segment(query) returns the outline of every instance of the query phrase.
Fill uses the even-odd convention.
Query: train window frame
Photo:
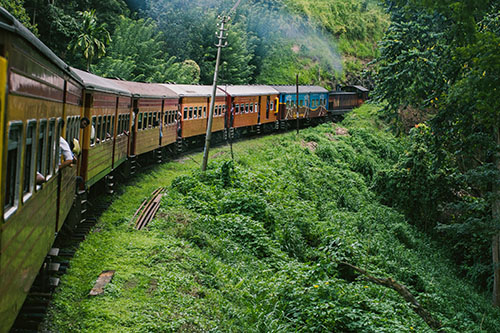
[[[56,144],[56,118],[50,118],[48,124],[48,134],[47,138],[49,143],[47,147],[49,148],[46,152],[47,156],[46,165],[46,172],[45,176],[46,182],[53,177],[55,173],[54,168],[56,157],[55,153],[56,149],[55,150]]]
[[[95,146],[96,142],[96,132],[97,118],[95,115],[91,117],[91,124],[90,142],[90,146]]]
[[[254,106],[254,112],[257,113],[259,112],[259,106],[258,108],[259,104],[257,103],[255,103]]]
[[[7,143],[6,181],[3,189],[5,194],[3,205],[4,213],[4,221],[8,220],[19,208],[20,175],[21,175],[20,169],[23,152],[22,150],[23,146],[23,121],[11,121],[8,126]],[[16,150],[15,161],[14,160],[15,166],[10,165],[9,156],[11,150]],[[12,201],[11,199],[7,205],[7,201],[10,196],[10,191],[7,195],[10,185],[12,185],[11,192],[13,189]],[[10,136],[14,129],[16,129],[16,140],[11,140]],[[9,170],[14,171],[14,177],[9,176]]]
[[[194,106],[193,109],[193,119],[197,119],[198,117],[198,106]]]
[[[188,107],[184,107],[183,114],[183,120],[189,119],[187,118],[188,116]]]
[[[112,115],[111,117],[110,132],[111,133],[109,133],[111,137],[110,136],[110,140],[115,136],[114,132],[115,128],[115,115]]]
[[[60,116],[56,121],[56,126],[55,133],[56,131],[55,140],[55,160],[54,162],[55,166],[55,170],[58,170],[61,162],[61,157],[60,140],[62,136],[63,128],[64,124],[62,119]],[[71,142],[67,141],[68,145]]]
[[[27,202],[32,196],[34,191],[35,186],[36,149],[37,119],[28,119],[26,127],[26,131],[24,147],[24,173],[22,191],[23,189],[23,195],[22,200],[23,204]],[[31,151],[28,156],[28,146],[31,146]],[[29,167],[26,165],[29,164]]]
[[[152,128],[153,126],[153,114],[154,113],[150,112],[148,114],[148,119],[147,128]]]
[[[253,113],[254,112],[253,109],[253,103],[250,103],[249,106],[249,113]]]
[[[142,128],[143,124],[143,113],[138,113],[137,118],[137,129],[138,131],[144,129]]]
[[[95,143],[96,145],[100,143],[101,139],[102,125],[102,117],[100,114],[96,119],[95,137]]]
[[[270,101],[270,111],[274,111],[274,102],[272,101]]]
[[[107,123],[105,136],[105,140],[111,140],[113,136],[114,124],[114,115],[107,115]]]
[[[235,112],[235,114],[239,114],[240,112],[240,106],[239,104],[235,104],[234,106]]]
[[[122,129],[123,127],[123,116],[122,114],[118,114],[117,127],[117,137],[122,135],[123,133]]]
[[[189,111],[188,115],[189,119],[193,119],[193,107],[191,107],[193,106],[189,107]]]

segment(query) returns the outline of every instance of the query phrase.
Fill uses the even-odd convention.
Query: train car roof
[[[84,89],[90,90],[108,93],[118,94],[128,96],[132,96],[131,92],[127,89],[117,84],[116,85],[116,80],[108,79],[98,76],[76,68],[71,67],[71,71],[77,75],[81,80],[86,88]]]
[[[369,92],[369,89],[366,88],[362,86],[358,85],[353,85],[349,86],[345,86],[344,88],[353,88],[361,92]]]
[[[116,80],[111,80],[115,83],[120,86],[121,86],[130,91],[130,92],[134,97],[151,98],[173,98],[177,99],[179,96],[178,94],[164,85],[155,83],[150,83],[136,82]]]
[[[26,40],[27,42],[43,55],[51,62],[73,78],[74,79],[81,82],[78,77],[71,73],[70,67],[51,50],[42,42],[28,29],[22,24],[11,14],[7,10],[0,6],[0,28],[11,32]]]
[[[328,90],[324,88],[319,86],[299,85],[299,93],[328,93]],[[295,94],[297,89],[295,85],[273,85],[272,87],[281,93],[290,94]]]
[[[172,84],[160,84],[166,87],[177,93],[179,97],[212,97],[212,86],[206,85],[194,85]],[[217,89],[216,92],[216,97],[221,97],[225,96],[224,92]]]
[[[218,88],[232,96],[248,96],[275,95],[280,93],[271,86],[265,85],[219,85]]]

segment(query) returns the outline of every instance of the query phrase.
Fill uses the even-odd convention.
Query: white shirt
[[[72,153],[69,145],[65,139],[61,137],[60,138],[60,143],[59,141],[60,148],[59,165],[61,160],[61,154],[64,160],[64,161],[71,160],[73,160],[73,153]]]

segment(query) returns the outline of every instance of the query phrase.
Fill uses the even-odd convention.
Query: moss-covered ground
[[[492,308],[487,295],[481,294],[459,276],[445,250],[409,225],[400,213],[381,204],[370,186],[377,172],[391,166],[402,151],[400,143],[384,130],[384,125],[376,121],[376,107],[367,105],[351,114],[339,125],[329,123],[295,132],[239,142],[234,145],[235,160],[231,161],[228,147],[214,148],[207,173],[199,172],[200,154],[155,167],[122,187],[107,211],[102,214],[94,230],[78,250],[67,274],[63,277],[50,311],[46,326],[54,332],[166,332],[174,331],[255,332],[427,332],[431,329],[394,290],[371,283],[338,262],[344,261],[362,267],[378,278],[391,277],[408,288],[431,314],[442,323],[444,332],[500,332],[499,311]],[[136,231],[129,224],[129,220],[141,203],[152,191],[161,186],[168,187],[159,212],[146,230]],[[116,270],[113,280],[106,287],[103,295],[92,297],[87,295],[103,270]]]

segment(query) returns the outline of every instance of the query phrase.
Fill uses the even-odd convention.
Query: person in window
[[[62,162],[60,162],[59,169],[60,170],[72,164],[76,163],[76,159],[73,154],[68,143],[67,142],[64,138],[60,137],[59,141],[60,149],[60,160],[62,160]]]
[[[85,117],[82,117],[80,120],[80,128],[83,129],[87,127],[90,123],[90,122],[89,118]]]

